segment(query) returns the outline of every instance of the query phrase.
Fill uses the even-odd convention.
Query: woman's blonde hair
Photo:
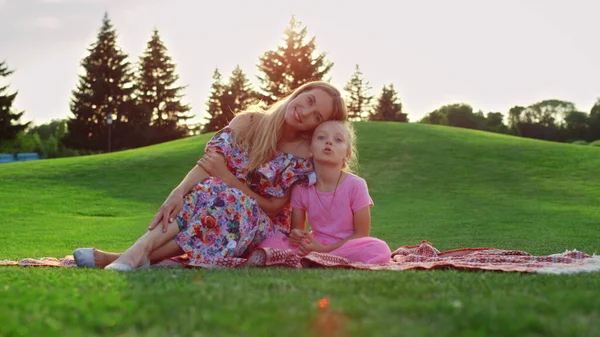
[[[234,139],[240,146],[248,146],[250,150],[249,156],[248,169],[253,172],[262,164],[271,160],[277,151],[277,146],[282,137],[283,133],[284,117],[288,103],[302,93],[308,91],[315,89],[320,89],[332,96],[334,108],[330,120],[346,121],[348,117],[347,109],[344,101],[338,89],[326,82],[318,81],[313,81],[305,84],[296,89],[293,93],[270,106],[265,112],[244,112],[240,114],[250,114],[251,121],[243,127],[235,130]],[[314,130],[306,132],[303,136],[310,142]]]

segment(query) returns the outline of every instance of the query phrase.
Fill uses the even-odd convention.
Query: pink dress
[[[318,192],[315,185],[307,186],[298,185],[292,189],[291,204],[293,208],[307,211],[307,219],[312,231],[313,237],[323,245],[329,245],[340,241],[354,234],[354,213],[358,210],[375,205],[368,192],[367,184],[365,180],[353,174],[348,174],[344,180],[338,186],[334,196],[334,192]],[[350,240],[328,254],[330,254],[346,258],[353,262],[358,262],[374,264],[387,263],[391,258],[391,250],[385,241],[372,237],[363,237]],[[285,234],[278,234],[267,239],[260,244],[261,248],[290,249],[297,252],[297,248],[291,246],[289,239]]]
[[[290,228],[291,205],[287,205],[276,215],[270,217],[261,209],[255,199],[244,194],[239,189],[229,188],[220,178],[209,177],[198,183],[184,198],[184,207],[177,217],[180,232],[176,235],[175,240],[187,256],[187,264],[191,266],[212,267],[234,267],[242,265],[250,253],[264,240],[278,233],[288,233]],[[264,164],[253,174],[248,171],[247,166],[249,158],[248,149],[237,146],[234,142],[232,130],[226,127],[215,134],[206,146],[206,150],[212,150],[224,155],[229,169],[236,177],[247,184],[253,191],[264,197],[283,197],[288,189],[295,183],[312,184],[316,178],[311,161],[283,152],[277,153],[272,160]]]

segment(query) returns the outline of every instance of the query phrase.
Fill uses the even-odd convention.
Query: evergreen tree
[[[236,114],[247,110],[247,108],[256,102],[256,93],[253,91],[251,83],[238,65],[233,71],[226,85],[221,82],[221,74],[216,69],[213,78],[214,81],[211,90],[211,94],[207,103],[207,111],[210,117],[207,118],[209,122],[204,127],[203,132],[208,132],[217,131],[223,128],[233,119]]]
[[[221,102],[225,88],[224,84],[222,82],[222,76],[217,68],[214,72],[213,77],[213,82],[211,86],[211,92],[208,100],[206,104],[207,108],[208,117],[204,118],[208,121],[203,126],[202,133],[205,133],[217,131],[221,129],[227,125],[227,120],[224,118],[221,107]]]
[[[144,139],[142,135],[147,135],[143,145],[168,141],[184,137],[188,134],[188,127],[183,122],[193,117],[187,114],[190,110],[190,106],[181,103],[183,87],[175,85],[179,78],[175,71],[175,65],[168,53],[167,49],[161,39],[158,30],[154,29],[153,34],[144,53],[140,58],[137,77],[137,87],[136,94],[139,106],[138,112],[132,120],[139,132],[135,138]],[[147,132],[149,126],[152,132]]]
[[[82,65],[84,72],[79,79],[79,83],[73,93],[70,109],[74,116],[68,120],[68,133],[63,139],[64,144],[69,147],[89,152],[101,152],[108,149],[109,140],[112,144],[112,149],[120,149],[131,148],[134,144],[128,143],[130,135],[134,130],[130,122],[135,116],[137,105],[132,95],[134,75],[126,55],[117,45],[117,35],[106,13],[96,40],[88,50],[90,54],[82,60]],[[108,117],[112,117],[113,125],[107,125]],[[110,128],[112,128],[112,135],[109,139]]]
[[[324,76],[331,70],[333,64],[325,59],[326,53],[316,53],[315,36],[306,42],[307,29],[292,16],[284,33],[284,43],[278,46],[276,50],[267,51],[260,58],[258,67],[260,74],[258,78],[260,82],[260,99],[269,105],[281,98],[289,94],[295,89],[305,83],[317,80],[323,80]]]
[[[256,95],[252,88],[252,85],[246,76],[238,65],[233,71],[231,75],[222,95],[220,101],[223,116],[225,120],[229,121],[233,119],[234,115],[245,110],[256,101]]]
[[[394,88],[393,84],[390,84],[388,88],[384,85],[376,106],[369,119],[372,121],[387,121],[408,122],[407,115],[408,114],[402,113],[402,104],[398,100],[397,93]]]
[[[362,72],[361,72],[358,63],[355,68],[355,71],[349,81],[343,89],[349,93],[346,102],[349,115],[349,120],[356,121],[360,121],[368,116],[370,109],[370,103],[374,96],[369,95],[369,91],[372,89],[367,81],[364,80]]]
[[[11,94],[6,92],[9,86],[8,85],[0,87],[0,143],[4,141],[8,142],[16,140],[18,134],[28,126],[30,122],[23,124],[17,123],[24,113],[25,112],[14,112],[12,105],[17,95],[17,92]],[[5,78],[12,74],[14,72],[9,70],[6,64],[3,60],[0,64],[0,79]]]

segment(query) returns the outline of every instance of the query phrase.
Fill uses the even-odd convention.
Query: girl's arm
[[[306,231],[306,211],[301,209],[292,208],[291,222],[291,228],[289,236],[290,243],[295,247],[297,247],[303,239],[308,239],[309,235]]]
[[[291,230],[297,229],[302,231],[306,231],[306,211],[301,209],[293,208],[292,207],[291,224]]]
[[[333,244],[327,245],[322,245],[315,239],[311,236],[308,236],[310,243],[306,244],[302,243],[300,246],[302,251],[305,253],[312,251],[327,253],[332,251],[340,247],[345,243],[350,240],[362,237],[369,236],[370,232],[371,222],[370,208],[371,207],[367,206],[355,212],[354,213],[354,227],[355,233],[352,235],[344,239]]]

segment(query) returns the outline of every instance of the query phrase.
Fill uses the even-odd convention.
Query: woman
[[[131,270],[149,266],[150,261],[155,262],[186,253],[189,258],[189,265],[207,267],[230,267],[240,265],[261,241],[276,234],[289,232],[291,208],[289,204],[290,188],[296,182],[307,184],[314,179],[314,172],[308,156],[312,133],[319,124],[327,120],[347,120],[347,113],[345,105],[338,90],[326,82],[312,82],[299,87],[288,97],[274,104],[264,113],[243,113],[235,117],[227,127],[217,133],[207,144],[205,154],[177,187],[172,191],[155,216],[147,232],[123,254],[110,253],[88,248],[77,249],[74,254],[77,265],[84,267],[97,267],[114,270]],[[160,226],[163,230],[154,230]]]

